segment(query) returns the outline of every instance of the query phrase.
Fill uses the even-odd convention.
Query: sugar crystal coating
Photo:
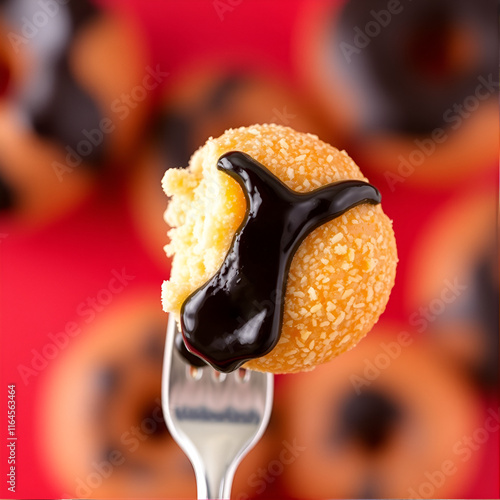
[[[379,205],[366,205],[357,207],[316,229],[301,244],[292,261],[287,283],[283,322],[280,341],[268,355],[248,362],[245,366],[252,369],[277,373],[288,373],[312,369],[315,365],[326,362],[352,347],[367,334],[385,308],[394,281],[397,256],[392,224]],[[292,189],[298,192],[307,192],[335,181],[353,179],[366,180],[348,155],[323,142],[313,135],[300,133],[286,127],[275,125],[257,125],[227,131],[218,139],[211,139],[192,156],[188,170],[167,170],[162,184],[167,195],[172,197],[164,218],[172,228],[169,232],[170,242],[165,248],[168,255],[173,257],[171,278],[162,285],[163,308],[179,317],[180,308],[185,299],[217,272],[227,253],[234,235],[243,220],[246,208],[245,196],[237,182],[216,168],[218,157],[229,151],[243,151],[264,165]]]

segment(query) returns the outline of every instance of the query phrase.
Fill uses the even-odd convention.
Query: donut
[[[145,91],[143,83],[148,71],[145,46],[134,24],[124,16],[112,14],[88,1],[40,4],[29,0],[7,0],[0,7],[0,130],[0,183],[9,203],[3,202],[2,214],[30,224],[49,221],[75,207],[88,196],[97,176],[110,166],[125,162],[134,150],[147,115],[151,92]],[[134,89],[142,89],[140,102],[124,102]]]
[[[169,77],[169,83],[161,97],[147,135],[147,142],[142,149],[136,164],[130,173],[127,183],[131,210],[137,231],[158,262],[165,263],[163,247],[166,243],[166,231],[162,215],[166,208],[167,201],[161,188],[161,179],[166,169],[187,166],[191,153],[200,147],[209,136],[217,137],[230,128],[277,120],[284,124],[292,124],[297,130],[310,131],[319,135],[327,133],[327,128],[322,121],[290,86],[279,78],[270,76],[257,68],[224,67],[218,60],[210,63],[197,61],[196,67],[188,67]]]
[[[161,400],[161,386],[166,317],[158,306],[156,293],[138,296],[132,295],[119,300],[104,311],[91,323],[82,325],[80,333],[55,361],[42,390],[40,446],[51,477],[58,488],[76,498],[194,498],[196,491],[195,475],[188,459],[170,436],[163,419]],[[251,486],[247,482],[248,477],[271,459],[277,444],[277,425],[270,425],[264,436],[243,460],[235,477],[233,491],[240,496],[251,492]]]
[[[466,193],[458,193],[438,211],[423,230],[409,257],[410,273],[405,294],[408,309],[412,311],[409,318],[419,333],[432,333],[433,341],[443,350],[443,356],[463,370],[487,392],[495,391],[498,380],[498,333],[499,329],[498,310],[499,285],[498,276],[498,244],[495,233],[497,223],[498,195],[494,186],[484,186],[471,187]]]
[[[41,448],[52,478],[61,491],[68,492],[74,498],[123,498],[128,497],[157,498],[162,497],[191,498],[195,496],[195,476],[188,459],[170,436],[163,419],[161,400],[161,382],[166,323],[166,318],[150,296],[130,296],[113,303],[91,323],[81,325],[82,331],[62,353],[52,367],[43,390],[43,406],[41,410]]]
[[[59,178],[53,167],[55,161],[63,165],[65,161],[64,151],[52,143],[44,140],[24,127],[19,121],[14,109],[6,103],[0,104],[0,219],[7,220],[29,227],[44,225],[81,205],[94,191],[96,180],[94,173],[84,168],[76,169]]]
[[[463,440],[482,424],[482,405],[474,390],[443,363],[428,340],[395,325],[379,324],[371,334],[360,342],[356,349],[313,371],[286,378],[282,391],[283,402],[290,410],[283,429],[286,439],[294,439],[300,451],[295,459],[283,472],[284,488],[295,498],[313,499],[322,498],[461,498],[478,471],[482,453],[471,454],[469,461],[463,461]]]
[[[355,0],[347,0],[340,2],[324,1],[305,4],[296,36],[296,65],[306,86],[322,108],[326,109],[334,126],[345,125],[345,143],[358,163],[386,177],[389,185],[396,186],[402,181],[417,185],[441,187],[443,182],[456,183],[496,164],[497,150],[497,86],[494,82],[497,64],[495,50],[497,26],[494,6],[486,1],[475,2],[444,0],[427,0],[414,3],[394,2],[390,6],[382,0],[372,2],[369,9],[361,9]]]
[[[182,167],[186,166],[193,152],[203,145],[207,137],[217,137],[224,133],[227,129],[272,121],[284,125],[289,125],[298,131],[325,134],[327,130],[321,118],[287,82],[258,68],[233,66],[225,68],[219,61],[211,61],[210,64],[198,62],[194,67],[188,67],[166,90],[161,110],[157,118],[156,131],[162,151],[163,157],[167,167]]]
[[[191,157],[189,169],[169,169],[164,176],[163,187],[171,199],[165,215],[171,241],[166,247],[167,256],[173,256],[171,277],[163,284],[162,297],[164,310],[173,313],[179,321],[187,348],[222,371],[230,371],[244,362],[246,368],[276,373],[289,373],[310,369],[353,347],[372,327],[384,309],[394,282],[397,259],[392,223],[374,198],[376,189],[363,181],[363,175],[347,154],[321,141],[317,136],[301,133],[280,125],[255,125],[229,130],[218,139],[211,139]],[[349,205],[350,194],[345,190],[343,197],[346,203],[336,218],[312,220],[309,202],[324,207],[315,197],[324,196],[329,210],[334,209],[335,189],[356,189],[357,205]],[[253,169],[252,182],[261,195],[250,199],[236,179],[236,168],[248,172]],[[292,234],[303,234],[303,239],[285,243],[288,261],[284,264],[274,247],[266,252],[271,243],[278,245]],[[241,229],[243,223],[250,227],[248,214],[258,213],[258,197],[268,192],[262,206],[268,211],[258,220],[252,215],[252,230]],[[239,295],[227,298],[228,282],[220,275],[226,271]],[[219,329],[213,339],[207,338],[202,326],[190,326],[203,323]],[[210,303],[201,312],[193,312],[192,305]],[[222,293],[217,295],[212,292],[216,282],[221,282]],[[323,208],[318,208],[315,217],[324,217]],[[304,226],[312,230],[306,237]],[[260,240],[265,231],[265,241]]]

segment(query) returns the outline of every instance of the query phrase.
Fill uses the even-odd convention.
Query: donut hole
[[[398,431],[397,427],[400,423],[404,413],[399,403],[389,394],[374,388],[363,389],[359,394],[348,393],[340,402],[339,408],[334,410],[339,413],[339,425],[335,432],[334,439],[345,445],[353,444],[367,454],[375,454],[387,447]]]
[[[332,62],[356,90],[357,98],[361,103],[361,128],[372,130],[385,130],[411,134],[429,134],[437,127],[447,126],[446,111],[476,91],[479,75],[495,74],[496,61],[490,43],[490,38],[496,26],[491,21],[492,14],[484,3],[467,4],[463,2],[437,1],[428,0],[403,6],[391,13],[387,9],[387,2],[378,0],[372,4],[373,10],[361,10],[356,1],[350,0],[345,3],[338,17],[334,15],[329,30]],[[353,42],[354,52],[347,54],[338,47]]]
[[[399,185],[388,180],[396,178],[413,185],[440,188],[446,183],[454,184],[483,173],[495,163],[498,156],[498,110],[494,77],[497,73],[497,14],[494,4],[484,1],[422,0],[418,2],[387,3],[383,0],[372,0],[369,9],[362,9],[355,0],[345,0],[340,2],[313,2],[306,8],[297,32],[296,53],[298,67],[313,99],[317,100],[319,109],[324,108],[333,127],[342,124],[343,143],[355,160],[366,169],[386,177],[392,190]]]
[[[283,433],[289,440],[292,436],[303,448],[296,461],[285,470],[283,477],[285,487],[294,498],[407,498],[411,487],[418,489],[429,471],[440,470],[458,441],[478,428],[482,421],[482,405],[479,395],[462,377],[457,377],[426,337],[409,333],[402,325],[379,324],[356,348],[313,371],[288,378],[283,388],[283,400],[288,408],[293,408],[284,424]],[[466,462],[457,461],[457,472],[437,487],[433,495],[437,498],[460,497],[479,472],[481,457],[479,451]]]
[[[477,49],[474,37],[467,30],[467,26],[462,26],[456,21],[451,19],[442,5],[437,4],[432,6],[427,14],[416,19],[414,25],[410,28],[404,51],[409,68],[414,74],[437,84],[446,84],[468,73],[474,66],[474,55]]]

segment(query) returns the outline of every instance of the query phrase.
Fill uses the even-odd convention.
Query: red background
[[[159,304],[161,282],[168,277],[168,268],[153,259],[138,236],[132,221],[123,182],[118,180],[112,191],[97,189],[85,203],[41,229],[25,229],[8,220],[2,221],[1,232],[7,235],[0,240],[1,269],[2,381],[3,395],[0,399],[0,414],[6,415],[6,384],[17,384],[17,414],[18,492],[8,498],[58,498],[62,493],[47,477],[42,456],[34,447],[37,432],[36,409],[44,403],[38,399],[45,372],[32,379],[26,388],[16,371],[19,364],[30,364],[31,349],[42,349],[49,333],[63,330],[67,321],[74,317],[77,304],[93,295],[107,283],[112,269],[124,269],[136,277],[130,286],[138,290],[157,290]],[[296,20],[300,14],[306,0],[289,0],[285,2],[252,1],[244,0],[231,11],[226,12],[224,22],[220,21],[211,1],[172,2],[129,0],[108,0],[107,4],[131,13],[142,28],[151,50],[151,63],[174,75],[183,67],[214,56],[227,60],[246,59],[257,61],[262,68],[269,68],[285,77],[300,91],[302,85],[292,55],[290,40]],[[407,260],[422,228],[426,226],[432,215],[460,192],[470,188],[470,179],[457,185],[428,189],[407,186],[393,193],[383,189],[384,181],[370,174],[370,180],[382,188],[385,212],[394,220],[400,258],[397,282],[385,315],[386,319],[405,322],[410,312],[405,302],[404,293],[408,273]],[[463,494],[463,498],[498,498],[498,433],[491,436],[483,452],[481,473]],[[492,167],[481,176],[473,178],[476,187],[496,183],[496,169]],[[6,448],[2,446],[0,461],[5,472]],[[1,436],[5,436],[5,420],[2,416]],[[484,400],[485,409],[496,402]],[[164,85],[167,89],[171,81],[168,77]]]

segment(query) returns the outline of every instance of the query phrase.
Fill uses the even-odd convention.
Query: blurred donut
[[[496,390],[498,379],[498,343],[499,321],[498,314],[499,292],[498,269],[498,244],[496,239],[498,196],[497,189],[489,186],[458,194],[434,217],[423,231],[412,251],[406,294],[408,307],[413,312],[410,319],[419,331],[424,332],[431,323],[434,340],[443,348],[443,354],[467,370],[470,375],[485,388]]]
[[[0,126],[2,130],[0,149],[0,184],[18,204],[10,203],[4,214],[14,215],[23,221],[34,222],[49,220],[56,214],[63,213],[82,199],[97,172],[102,172],[104,168],[127,160],[136,145],[146,117],[151,93],[145,85],[145,77],[153,78],[148,72],[155,71],[147,65],[145,46],[136,28],[129,19],[103,10],[87,0],[80,1],[43,3],[26,0],[5,0],[0,6]]]
[[[42,439],[42,453],[61,491],[70,492],[73,497],[112,498],[156,498],[160,497],[191,498],[195,495],[195,476],[189,461],[170,436],[163,420],[160,397],[163,351],[167,319],[155,300],[129,298],[111,306],[90,324],[82,327],[82,331],[60,355],[50,372],[43,394],[41,435]]]
[[[43,394],[41,437],[42,452],[52,475],[62,491],[69,492],[75,497],[108,498],[194,498],[196,490],[195,476],[188,459],[171,437],[164,422],[161,410],[161,382],[166,319],[156,296],[130,297],[110,307],[89,325],[82,327],[82,331],[62,353],[50,373]],[[240,495],[252,494],[252,489],[246,479],[272,458],[277,438],[277,425],[271,425],[262,439],[243,460],[235,477],[233,491]]]
[[[469,386],[454,378],[452,372],[445,370],[424,339],[380,325],[376,334],[369,335],[353,350],[314,371],[289,377],[284,388],[284,400],[290,410],[285,434],[295,439],[298,451],[296,459],[284,469],[284,485],[295,498],[413,498],[417,497],[458,498],[477,470],[479,452],[464,464],[458,455],[458,442],[480,424],[480,404]],[[430,485],[433,491],[429,494],[427,486],[423,486],[437,470],[444,477]],[[450,460],[456,473],[442,473],[442,466]]]
[[[378,0],[370,3],[370,8],[363,8],[354,0],[345,0],[340,2],[325,1],[312,3],[306,7],[296,43],[298,68],[310,91],[318,96],[320,105],[328,108],[333,124],[345,123],[346,141],[356,161],[384,175],[397,184],[402,179],[417,183],[440,185],[443,181],[454,182],[477,173],[479,168],[490,168],[496,161],[498,146],[497,107],[497,63],[495,50],[497,31],[495,6],[486,0],[475,2],[444,0],[428,0],[409,3]]]
[[[65,165],[65,153],[53,143],[44,140],[24,127],[19,121],[11,106],[0,103],[0,220],[8,220],[30,226],[46,223],[67,212],[78,205],[89,196],[95,183],[95,176],[87,168],[77,168],[59,177],[54,168],[55,162]]]
[[[164,265],[165,261],[162,249],[167,242],[166,234],[168,229],[162,217],[167,205],[167,200],[161,187],[161,180],[166,169],[187,166],[191,155],[211,136],[217,137],[229,128],[269,122],[293,126],[296,130],[318,134],[322,137],[329,137],[321,118],[317,116],[297,93],[286,83],[257,70],[220,67],[220,62],[210,66],[206,64],[185,70],[166,91],[149,135],[150,139],[129,181],[130,201],[137,228],[158,260]]]

